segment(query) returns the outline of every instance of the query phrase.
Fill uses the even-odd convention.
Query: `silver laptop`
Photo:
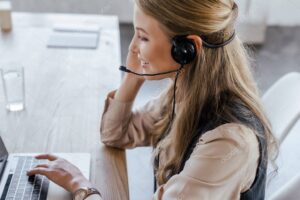
[[[9,154],[5,146],[1,137],[0,138],[0,176],[1,180],[0,187],[0,200],[65,200],[72,199],[71,194],[65,190],[61,187],[50,181],[44,176],[40,175],[37,175],[29,177],[26,174],[26,170],[40,163],[45,163],[49,161],[43,160],[38,160],[34,158],[34,154]],[[90,164],[91,158],[90,154],[86,153],[65,153],[61,154],[54,154],[66,159],[78,167],[83,173],[85,177],[89,179],[90,175]]]

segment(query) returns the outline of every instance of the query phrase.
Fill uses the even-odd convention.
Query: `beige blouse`
[[[245,126],[239,124],[232,123],[218,126],[213,130],[207,132],[200,138],[189,159],[186,163],[182,172],[170,178],[168,182],[158,188],[153,197],[153,200],[172,200],[177,199],[200,200],[236,200],[240,199],[240,193],[249,189],[255,178],[259,155],[259,150],[258,141],[254,132]],[[107,97],[101,123],[101,139],[106,145],[121,148],[134,148],[140,146],[147,146],[151,145],[151,135],[156,120],[160,118],[160,113],[159,106],[162,96],[149,102],[144,106],[132,112],[132,102],[127,103],[118,101],[113,98],[115,92],[113,91]],[[160,166],[173,152],[169,150],[165,150],[160,157]],[[180,104],[176,105],[176,113],[180,111]],[[176,130],[171,130],[170,135],[171,133]]]

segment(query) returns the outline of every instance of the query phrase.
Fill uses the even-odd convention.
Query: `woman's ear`
[[[196,35],[188,35],[187,38],[193,40],[196,46],[197,52],[197,53],[201,52],[202,48],[202,38],[201,40],[200,36]]]

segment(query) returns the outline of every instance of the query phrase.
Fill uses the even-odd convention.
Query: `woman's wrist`
[[[85,187],[91,187],[93,186],[91,182],[84,177],[80,177],[78,178],[74,178],[71,182],[70,192],[73,194],[79,189]]]
[[[132,102],[135,98],[140,88],[143,84],[145,80],[140,78],[137,78],[136,75],[126,74],[123,79],[121,85],[115,94],[114,99],[124,102]]]
[[[126,84],[134,87],[138,87],[138,88],[142,86],[145,81],[145,79],[143,78],[141,78],[136,75],[131,74],[127,73],[126,73],[123,78],[122,83],[126,83]]]

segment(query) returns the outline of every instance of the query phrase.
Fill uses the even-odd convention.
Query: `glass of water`
[[[24,69],[21,65],[15,64],[10,64],[6,66],[1,66],[1,75],[3,83],[5,99],[6,101],[6,108],[10,111],[20,111],[24,109],[25,109],[25,92],[24,73]]]

